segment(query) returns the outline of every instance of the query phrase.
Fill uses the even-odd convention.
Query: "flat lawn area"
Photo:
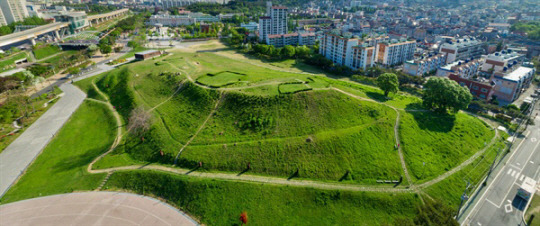
[[[29,57],[27,53],[23,51],[15,54],[9,57],[4,58],[0,59],[0,72],[2,72],[10,70],[15,68],[15,61],[18,60]]]
[[[205,179],[150,171],[138,171],[136,172],[117,172],[111,176],[105,187],[114,190],[118,189],[129,190],[142,194],[160,197],[193,216],[206,225],[239,225],[239,215],[244,211],[248,213],[249,224],[258,225],[274,225],[278,222],[282,225],[375,225],[393,223],[395,218],[414,218],[419,200],[414,194],[405,193],[401,194],[320,190],[305,188],[267,185],[251,183],[235,182]]]
[[[61,48],[59,46],[53,45],[43,45],[45,46],[40,46],[33,50],[34,55],[37,60],[42,59],[51,55],[61,52]]]
[[[425,181],[443,173],[455,167],[475,153],[485,147],[491,140],[495,133],[485,122],[464,113],[460,113],[453,115],[442,115],[426,111],[401,111],[400,129],[400,139],[406,161],[413,179],[419,181]]]
[[[241,74],[225,71],[224,72],[220,72],[215,74],[209,74],[205,76],[198,78],[197,81],[198,82],[204,85],[215,88],[223,87],[229,85],[233,84],[242,80],[242,78],[247,76]]]
[[[56,55],[55,56],[42,61],[40,62],[43,63],[49,63],[54,65],[59,64],[59,63],[72,55],[79,53],[77,52],[79,51],[71,50],[67,50],[69,51],[65,51],[60,54]]]
[[[99,155],[107,150],[112,143],[116,134],[116,127],[114,119],[105,105],[89,101],[85,101],[47,147],[43,151],[22,177],[2,198],[1,202],[4,203],[48,195],[71,192],[81,190],[92,190],[96,188],[104,178],[106,174],[89,174],[86,170],[88,164]]]

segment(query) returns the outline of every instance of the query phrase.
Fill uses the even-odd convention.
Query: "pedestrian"
[[[201,168],[202,168],[202,161],[199,161],[198,163],[198,167]]]

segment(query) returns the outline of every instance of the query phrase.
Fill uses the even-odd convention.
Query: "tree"
[[[472,95],[466,87],[462,87],[455,81],[440,77],[432,77],[425,83],[424,87],[425,89],[422,97],[424,106],[431,109],[441,112],[446,112],[447,109],[453,112],[457,112],[461,109],[467,108],[472,99]]]
[[[291,58],[295,56],[295,49],[294,47],[290,45],[287,45],[282,49],[281,54],[282,56],[286,58]]]
[[[397,92],[399,87],[399,83],[397,75],[392,73],[384,73],[377,78],[377,83],[378,87],[384,91],[384,94],[386,98],[390,92],[394,92],[393,93]]]
[[[240,220],[242,223],[242,225],[247,225],[248,221],[248,217],[247,212],[243,211],[245,212],[242,212],[240,216]]]
[[[101,53],[106,54],[111,53],[112,51],[112,47],[109,45],[104,45],[100,47],[100,49]]]
[[[137,107],[131,111],[130,116],[128,122],[128,127],[127,127],[129,132],[137,136],[139,136],[143,134],[149,130],[151,125],[151,115],[150,113],[146,111],[141,107]]]

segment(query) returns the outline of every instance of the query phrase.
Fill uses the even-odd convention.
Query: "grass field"
[[[116,134],[116,127],[112,117],[105,105],[89,101],[85,101],[47,147],[43,151],[22,177],[1,199],[1,203],[13,202],[19,200],[48,195],[84,190],[91,190],[96,188],[104,178],[106,174],[89,174],[86,170],[88,164],[94,159],[102,153],[106,151],[113,141]]]
[[[106,185],[110,189],[127,189],[143,194],[161,197],[200,220],[204,225],[239,225],[238,218],[241,212],[246,211],[248,215],[250,225],[273,225],[277,223],[281,225],[367,225],[392,224],[395,218],[413,218],[416,213],[416,207],[419,203],[419,199],[412,193],[396,194],[365,192],[347,192],[318,190],[307,188],[302,188],[221,181],[188,177],[148,171],[140,171],[138,172],[122,172],[114,173]]]
[[[203,77],[198,78],[197,81],[198,83],[214,88],[218,88],[233,84],[242,80],[242,78],[246,77],[247,76],[242,74],[231,72],[225,71],[214,74],[209,74]]]
[[[40,46],[33,50],[33,51],[35,58],[39,60],[57,53],[61,52],[61,48],[59,46],[53,45],[43,45],[45,46]]]
[[[10,70],[15,68],[15,61],[28,57],[28,53],[27,53],[23,51],[15,54],[9,57],[3,58],[0,61],[0,72],[2,72]]]
[[[494,135],[494,131],[487,124],[480,120],[464,113],[460,113],[453,115],[438,115],[435,113],[423,111],[407,112],[401,111],[401,123],[399,128],[401,137],[401,143],[409,170],[414,180],[423,181],[432,178],[445,172],[453,168],[490,142]]]

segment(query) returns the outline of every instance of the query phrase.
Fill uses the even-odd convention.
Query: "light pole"
[[[461,201],[455,218],[457,219],[459,216],[459,215],[462,205],[464,201],[464,200],[468,199],[467,194],[466,196],[467,189],[468,189],[470,185],[469,181],[464,181],[466,182],[466,186],[463,193],[461,197]]]

